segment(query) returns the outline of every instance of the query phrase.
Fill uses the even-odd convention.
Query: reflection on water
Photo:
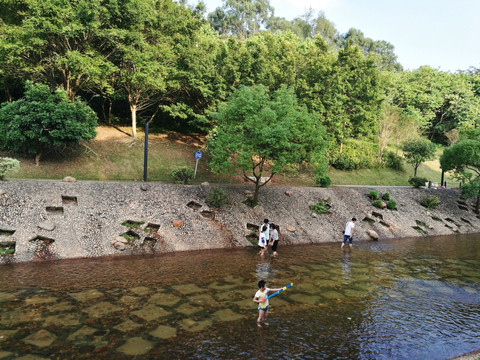
[[[357,243],[353,249],[340,250],[338,244],[284,247],[280,257],[260,259],[254,249],[209,251],[149,257],[119,258],[5,265],[0,267],[0,359],[16,359],[28,354],[38,359],[115,359],[144,358],[315,359],[319,358],[360,359],[394,358],[399,359],[447,359],[479,348],[480,322],[480,236],[464,236],[451,238],[410,239],[377,243]],[[257,309],[252,300],[259,279],[266,279],[270,287],[281,287],[293,281],[294,286],[272,299],[268,327],[256,328]]]

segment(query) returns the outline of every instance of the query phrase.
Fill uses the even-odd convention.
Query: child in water
[[[261,279],[258,283],[258,287],[259,289],[256,293],[253,299],[253,302],[258,303],[259,317],[258,315],[257,323],[258,327],[262,327],[261,322],[262,322],[266,325],[268,325],[267,321],[266,323],[269,307],[269,301],[267,297],[268,292],[273,292],[281,290],[281,288],[275,289],[271,289],[266,287],[266,281]]]
[[[259,255],[263,256],[265,252],[266,250],[267,252],[267,244],[265,232],[266,232],[267,228],[266,226],[263,226],[261,229],[260,235],[259,236],[258,245],[260,249],[258,253]]]

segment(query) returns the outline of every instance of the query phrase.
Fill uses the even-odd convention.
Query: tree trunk
[[[257,179],[255,183],[255,188],[253,200],[253,204],[252,205],[254,206],[258,204],[259,192],[260,187],[259,183],[260,179]]]
[[[130,107],[131,111],[132,129],[132,135],[135,139],[137,136],[137,130],[136,132],[137,121],[136,117],[137,113],[137,107],[135,104],[131,104]]]
[[[477,199],[475,209],[475,213],[478,214],[480,209],[480,190],[478,196],[477,194]]]
[[[37,152],[35,156],[35,165],[38,166],[39,166],[40,161],[42,154],[41,150],[40,152]]]

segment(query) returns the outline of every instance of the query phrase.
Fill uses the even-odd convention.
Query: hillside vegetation
[[[99,126],[97,130],[98,134],[96,138],[87,143],[80,144],[74,148],[70,148],[61,152],[48,154],[40,166],[35,166],[34,157],[17,157],[21,162],[20,170],[9,176],[16,178],[27,179],[61,179],[66,176],[73,176],[79,180],[120,181],[143,181],[144,132],[139,132],[139,138],[135,140],[125,132],[129,129],[104,126]],[[148,181],[174,182],[170,174],[174,168],[184,165],[194,169],[195,165],[194,152],[202,149],[204,138],[171,133],[149,133]],[[386,168],[377,168],[348,171],[341,171],[330,167],[328,174],[332,179],[332,185],[408,185],[408,179],[414,174],[411,165],[404,164],[404,171],[397,171]],[[275,175],[270,183],[274,185],[293,185],[314,186],[314,177],[308,170],[293,168],[281,174]],[[206,163],[207,159],[204,155],[199,162],[196,178],[190,183],[200,183],[206,181],[214,183],[245,183],[241,173],[234,176],[218,176],[211,173],[208,169]],[[435,182],[440,182],[441,175],[438,160],[423,163],[419,170],[419,176],[425,177]],[[10,155],[4,151],[1,156]]]

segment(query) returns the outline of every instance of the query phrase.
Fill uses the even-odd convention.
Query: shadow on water
[[[0,266],[0,358],[13,359],[29,354],[52,359],[121,359],[139,358],[246,359],[256,358],[277,359],[316,359],[320,358],[359,359],[393,358],[398,359],[447,359],[479,348],[480,322],[480,236],[458,236],[448,237],[394,240],[385,242],[356,243],[353,249],[340,250],[339,244],[280,247],[280,256],[259,258],[254,249],[222,250],[132,257],[58,261],[43,263],[12,264]],[[269,287],[281,287],[293,281],[293,287],[270,300],[269,325],[258,328],[255,322],[258,313],[252,300],[259,279],[266,279]]]

